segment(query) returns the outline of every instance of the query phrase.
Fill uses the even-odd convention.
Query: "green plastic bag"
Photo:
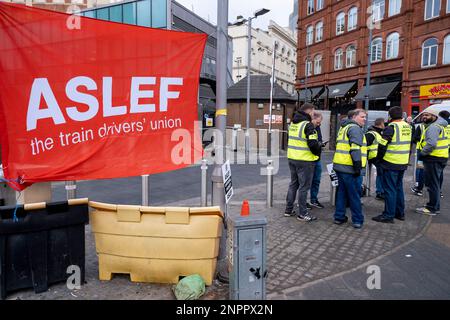
[[[195,300],[201,297],[205,292],[205,283],[202,277],[197,274],[196,274],[185,277],[179,281],[177,285],[172,288],[177,299],[178,300]]]

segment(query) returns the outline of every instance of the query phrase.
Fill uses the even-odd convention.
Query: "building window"
[[[400,0],[389,0],[389,16],[391,16],[399,14],[401,10],[402,1]]]
[[[151,27],[151,2],[148,0],[145,0],[137,2],[137,24],[138,26],[142,26]]]
[[[350,45],[346,50],[346,66],[347,68],[354,67],[356,64],[356,48],[354,45]]]
[[[450,13],[450,0],[447,0],[447,2],[446,13]]]
[[[357,7],[354,7],[350,9],[348,13],[348,31],[350,31],[356,29],[357,25],[358,15],[358,11]]]
[[[317,11],[322,10],[324,6],[324,0],[317,0],[317,8],[316,6]]]
[[[345,13],[342,12],[338,14],[336,18],[336,35],[338,35],[344,33],[345,29]]]
[[[341,70],[343,67],[343,50],[340,48],[335,51],[335,70]]]
[[[323,40],[323,22],[318,22],[316,25],[316,42],[319,42]]]
[[[151,14],[152,18],[152,27],[155,28],[165,28],[167,25],[167,5],[166,0],[152,0]]]
[[[312,61],[309,59],[307,59],[305,63],[305,72],[306,76],[311,76],[312,74]]]
[[[307,7],[307,14],[309,15],[314,13],[314,0],[308,0]]]
[[[387,38],[386,43],[386,59],[391,59],[396,58],[398,57],[399,49],[399,34],[395,32],[395,33],[390,34]]]
[[[110,21],[122,23],[122,6],[120,5],[118,6],[113,6],[109,8],[109,15]]]
[[[382,60],[382,53],[383,49],[382,40],[381,38],[376,38],[372,41],[371,50],[371,62],[378,62]]]
[[[314,74],[317,75],[322,73],[322,57],[321,55],[317,55],[314,59]]]
[[[375,22],[379,21],[383,19],[385,14],[385,0],[374,0],[373,3],[373,9],[372,13],[373,17],[373,21]]]
[[[309,26],[307,29],[306,36],[306,45],[309,45],[313,44],[313,38],[314,30],[313,26]]]
[[[444,43],[443,60],[443,64],[450,64],[450,35],[447,35],[445,39],[444,38]],[[450,0],[449,1],[450,3]]]
[[[431,19],[435,18],[439,16],[441,4],[441,0],[426,0],[425,7],[425,20]]]
[[[436,66],[437,64],[438,46],[438,42],[436,38],[431,38],[424,41],[422,48],[422,67],[429,67]]]
[[[127,24],[130,24],[135,25],[137,20],[136,17],[136,2],[132,2],[134,3],[127,3],[123,5],[123,22]]]

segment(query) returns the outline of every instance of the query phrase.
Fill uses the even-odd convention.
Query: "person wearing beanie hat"
[[[405,209],[403,185],[403,181],[404,173],[408,167],[410,154],[412,135],[412,127],[402,119],[403,112],[401,107],[396,106],[389,109],[389,115],[390,121],[382,133],[382,137],[379,143],[376,160],[383,169],[382,183],[385,193],[385,207],[383,213],[371,219],[377,222],[388,223],[394,223],[394,218],[402,221],[405,220],[404,211]]]
[[[422,120],[424,123],[424,130],[421,139],[419,143],[421,148],[420,155],[423,161],[424,167],[425,186],[427,187],[429,195],[429,202],[423,207],[416,209],[416,212],[427,215],[433,216],[440,213],[441,176],[448,160],[449,154],[449,145],[446,132],[448,124],[446,120],[439,116],[439,111],[435,110],[432,110],[422,113]]]

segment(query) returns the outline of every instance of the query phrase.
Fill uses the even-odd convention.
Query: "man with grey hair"
[[[360,108],[349,112],[351,119],[344,119],[339,130],[336,146],[336,151],[333,160],[333,168],[337,174],[338,178],[338,187],[336,199],[336,205],[334,217],[334,223],[338,225],[345,224],[348,220],[346,213],[346,204],[349,203],[352,216],[353,227],[357,229],[361,228],[364,222],[361,203],[361,191],[360,178],[362,169],[366,166],[367,158],[367,144],[365,136],[362,129],[365,124],[366,118],[366,112]]]

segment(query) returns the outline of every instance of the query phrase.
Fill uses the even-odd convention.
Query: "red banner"
[[[15,189],[23,189],[27,184],[44,181],[114,178],[158,173],[182,168],[202,158],[202,147],[198,129],[195,124],[198,119],[197,102],[200,69],[207,35],[147,28],[75,16],[18,5],[0,3],[0,113],[2,160],[5,177]]]

